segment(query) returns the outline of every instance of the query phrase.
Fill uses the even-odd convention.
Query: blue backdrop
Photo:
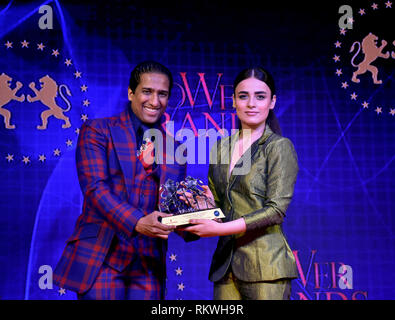
[[[294,196],[283,227],[297,259],[299,278],[293,281],[292,299],[325,300],[327,299],[395,299],[393,198],[395,192],[394,177],[395,141],[395,104],[394,104],[395,35],[389,24],[394,18],[395,5],[388,1],[347,1],[352,9],[352,19],[345,19],[349,27],[341,29],[342,14],[338,9],[344,2],[329,1],[323,4],[244,4],[236,7],[226,1],[161,2],[149,9],[138,2],[114,1],[94,5],[82,1],[2,1],[0,5],[0,299],[76,299],[74,293],[50,285],[50,276],[72,231],[76,218],[81,213],[82,196],[76,174],[74,155],[78,129],[85,120],[113,115],[123,110],[127,101],[128,74],[139,61],[154,58],[171,68],[176,84],[165,116],[175,122],[175,129],[234,128],[234,112],[232,107],[232,81],[239,70],[252,64],[262,64],[272,72],[278,86],[276,111],[285,137],[292,139],[299,157],[300,170]],[[169,237],[167,299],[212,299],[212,284],[207,280],[210,261],[217,241],[216,237],[186,244],[176,235]],[[356,68],[350,63],[358,48],[358,44],[349,52],[354,42],[360,42],[371,33],[378,37],[377,46],[380,47],[384,39],[388,44],[381,51],[389,57],[379,57],[374,61],[381,84],[374,84],[369,71],[359,75],[360,83],[351,80]],[[192,175],[207,181],[207,164],[190,164],[187,171]],[[47,125],[42,124],[44,113],[54,103],[63,109],[64,117],[49,116]],[[352,60],[355,66],[362,63],[366,48]],[[40,6],[47,5],[45,12],[39,13]]]

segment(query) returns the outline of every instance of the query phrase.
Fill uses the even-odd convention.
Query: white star
[[[86,92],[88,88],[85,84],[80,87],[82,92]]]
[[[69,147],[73,146],[72,145],[72,140],[69,139],[66,141],[66,145]]]
[[[13,43],[8,41],[5,43],[5,46],[8,48],[6,49],[13,48],[12,44],[13,46]]]
[[[354,92],[349,96],[351,96],[351,100],[356,100],[356,99],[358,95]]]
[[[378,114],[382,113],[382,108],[381,107],[377,107],[375,110],[376,113]]]
[[[360,8],[359,13],[361,16],[366,14],[365,9],[361,9]]]
[[[342,82],[342,88],[346,89],[349,85],[348,84],[347,82]]]
[[[39,161],[44,162],[46,160],[46,156],[43,154],[41,155],[39,155]]]
[[[75,77],[76,78],[81,78],[82,73],[79,71],[77,71],[74,73]]]
[[[29,42],[28,42],[25,40],[21,42],[22,48],[28,48],[29,44]]]
[[[8,154],[6,158],[7,161],[9,162],[14,161],[14,157],[13,159],[14,155],[12,154]]]
[[[364,101],[362,104],[362,105],[364,109],[368,108],[369,104],[368,102]]]
[[[81,116],[81,120],[85,122],[87,119],[88,121],[88,116],[86,114],[82,114]]]
[[[185,289],[185,285],[183,283],[179,283],[178,285],[177,283],[178,289],[178,290],[183,291]]]
[[[177,276],[183,275],[182,274],[183,270],[179,267],[176,269],[175,270]]]
[[[87,99],[85,100],[83,100],[83,106],[89,106],[90,105],[90,101]]]
[[[66,290],[64,288],[60,288],[58,291],[59,295],[61,296],[65,294],[66,294]]]
[[[80,128],[76,128],[78,129],[75,129],[74,133],[75,132],[78,136],[80,132]]]
[[[60,54],[58,49],[54,50],[52,50],[52,55],[54,55],[56,57]]]
[[[169,258],[172,262],[177,260],[177,255],[173,253],[169,256]]]
[[[54,150],[53,153],[55,156],[60,156],[61,151],[57,148],[57,149]]]
[[[72,65],[71,59],[66,59],[64,63],[68,66]]]
[[[392,109],[391,107],[389,114],[390,112],[391,116],[394,116],[395,114],[395,109]]]
[[[43,50],[45,47],[46,46],[42,44],[44,43],[39,43],[41,44],[37,44],[37,50],[43,51]]]
[[[31,162],[30,159],[30,157],[28,156],[23,156],[23,158],[22,162],[24,162],[26,164],[30,162]]]
[[[392,8],[392,2],[388,1],[385,3],[386,7],[387,8]]]

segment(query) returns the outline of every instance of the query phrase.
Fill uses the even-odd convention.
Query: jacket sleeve
[[[293,196],[298,169],[297,156],[292,142],[288,138],[283,138],[272,142],[266,147],[267,171],[267,179],[266,194],[261,196],[264,204],[263,208],[245,215],[243,217],[245,220],[247,228],[246,232],[267,227],[276,224],[280,224],[283,222],[287,208]],[[265,181],[260,182],[265,184]]]
[[[90,122],[86,122],[81,128],[76,153],[76,160],[78,176],[82,192],[87,202],[113,227],[115,231],[125,238],[129,238],[133,235],[135,226],[140,218],[144,216],[143,211],[130,205],[130,204],[113,193],[109,184],[109,171],[107,157],[109,135],[104,133],[106,129],[91,125]]]

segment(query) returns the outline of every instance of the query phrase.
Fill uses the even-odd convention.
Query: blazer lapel
[[[131,195],[132,185],[133,181],[136,174],[136,168],[138,160],[136,155],[137,147],[136,139],[135,135],[130,118],[128,109],[121,113],[119,120],[119,125],[110,126],[110,130],[115,151],[119,161],[123,174],[124,174],[125,184],[127,191],[128,199]]]
[[[245,161],[251,161],[251,167],[255,160],[256,160],[255,157],[259,148],[260,148],[273,133],[269,126],[267,125],[266,124],[265,130],[261,137],[250,146],[251,151],[250,153],[246,153],[242,155],[235,165],[235,167],[240,166]],[[228,190],[230,190],[234,183],[239,179],[240,179],[240,175],[233,175],[233,169],[232,172],[229,178]],[[238,134],[236,134],[232,137],[233,139],[231,151],[232,152],[233,152],[233,147],[235,143],[238,136]],[[246,159],[249,155],[250,159]]]

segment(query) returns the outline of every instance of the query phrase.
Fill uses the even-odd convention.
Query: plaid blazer
[[[60,288],[66,288],[81,294],[91,287],[104,261],[120,273],[134,259],[142,259],[143,264],[151,268],[163,268],[157,271],[159,276],[165,278],[165,254],[167,247],[167,241],[157,238],[148,237],[134,231],[137,221],[145,215],[157,210],[158,194],[158,182],[153,183],[153,176],[147,176],[141,162],[136,157],[136,139],[128,109],[118,115],[120,116],[86,121],[81,128],[79,136],[76,157],[78,175],[81,188],[84,195],[83,210],[76,223],[74,231],[70,238],[66,241],[66,246],[53,274],[54,281]],[[185,179],[186,167],[178,165],[170,155],[165,153],[166,147],[166,135],[161,127],[163,135],[163,162],[157,166],[160,185],[168,179],[179,181]]]

